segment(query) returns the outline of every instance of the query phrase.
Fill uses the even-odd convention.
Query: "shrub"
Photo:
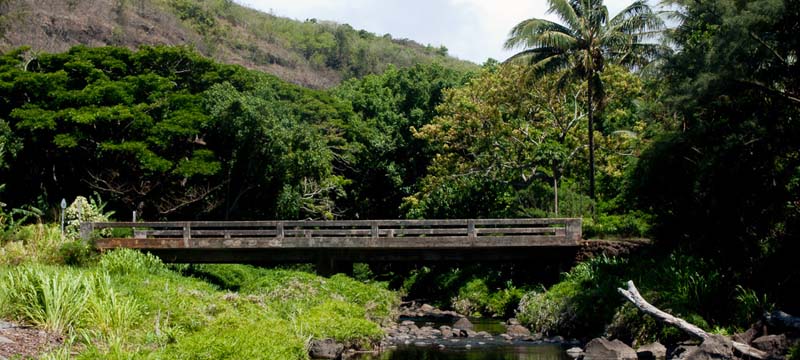
[[[77,240],[80,235],[80,224],[84,222],[100,222],[109,221],[110,217],[113,216],[114,212],[106,212],[105,209],[106,204],[100,199],[99,195],[96,194],[94,198],[87,199],[82,196],[78,196],[65,210],[65,227],[64,231],[65,235],[68,239]],[[102,236],[107,236],[111,235],[112,229],[102,229],[100,231]]]
[[[641,212],[637,211],[624,214],[599,214],[595,220],[591,218],[585,218],[583,225],[583,237],[588,238],[623,237],[635,237],[639,238],[648,236],[650,231],[652,217]]]
[[[76,241],[70,241],[63,244],[59,250],[59,254],[64,264],[76,266],[77,265],[84,265],[88,264],[96,253],[92,245],[84,241],[78,240]]]
[[[513,315],[521,300],[525,293],[523,289],[516,288],[509,282],[506,287],[495,292],[491,295],[486,306],[486,310],[494,317],[509,317]]]
[[[452,301],[452,307],[458,312],[467,315],[479,315],[484,310],[489,302],[489,289],[484,279],[473,279],[468,282],[462,287],[459,290],[459,294]]]

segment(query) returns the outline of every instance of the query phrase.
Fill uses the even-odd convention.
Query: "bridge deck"
[[[81,229],[82,238],[89,239],[94,231],[111,228],[130,228],[131,237],[97,238],[96,243],[97,249],[104,250],[123,247],[147,250],[170,262],[295,262],[314,261],[323,256],[352,261],[436,260],[498,257],[508,259],[528,253],[524,250],[578,246],[581,236],[581,219],[463,219],[459,220],[357,220],[335,221],[230,221],[156,222],[123,222],[83,223]]]

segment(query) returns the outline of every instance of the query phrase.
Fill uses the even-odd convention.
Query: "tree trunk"
[[[617,288],[618,292],[642,311],[656,318],[656,319],[677,327],[687,333],[702,340],[707,339],[710,335],[700,328],[682,319],[673,316],[657,308],[645,300],[640,294],[632,281],[627,281],[627,289]],[[766,359],[768,354],[760,350],[754,348],[746,344],[732,341],[734,349],[745,355],[758,359]]]
[[[587,79],[588,115],[588,125],[589,159],[589,176],[590,186],[589,191],[591,200],[596,200],[595,187],[595,169],[594,146],[594,136],[593,132],[594,128],[593,94],[593,80],[594,72],[590,71]]]
[[[554,176],[553,182],[554,190],[554,212],[556,217],[558,217],[559,213],[558,200],[558,177]]]

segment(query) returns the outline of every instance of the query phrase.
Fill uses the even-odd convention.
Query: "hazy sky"
[[[422,44],[445,45],[451,55],[481,64],[489,57],[502,61],[514,52],[504,51],[502,46],[511,28],[522,20],[533,17],[555,19],[545,15],[548,3],[544,0],[235,0],[241,4],[280,16],[302,20],[313,18],[350,24],[353,28],[366,30],[381,35],[389,32],[395,38],[409,38]],[[605,0],[612,17],[633,0]]]

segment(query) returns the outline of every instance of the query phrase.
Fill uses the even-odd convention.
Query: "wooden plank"
[[[495,225],[552,225],[563,224],[567,223],[571,219],[561,218],[526,218],[524,219],[474,219],[476,226]]]
[[[219,229],[217,230],[199,230],[193,228],[191,233],[193,237],[224,236],[255,236],[253,237],[262,236],[276,236],[277,233],[276,229],[266,229],[244,230]]]
[[[371,236],[371,229],[284,229],[284,236],[306,236],[308,233],[312,236],[329,236],[327,235],[336,236]]]
[[[140,239],[118,238],[101,239],[97,241],[97,247],[101,249],[124,247],[144,249],[176,248],[217,249],[252,248],[305,248],[309,249],[322,248],[344,248],[407,249],[411,248],[428,249],[518,247],[555,246],[565,246],[576,245],[561,236],[516,236],[480,237],[473,239],[463,236],[438,236],[436,237],[410,237],[400,240],[396,238],[384,238],[322,237],[250,238],[209,238],[189,239],[187,243],[181,238],[156,238]]]
[[[456,235],[467,236],[468,232],[468,228],[399,228],[397,229],[392,229],[395,237],[408,237],[408,235],[416,236],[423,235]]]
[[[477,234],[542,234],[554,234],[558,231],[564,229],[554,228],[478,228],[474,230],[476,230]]]

